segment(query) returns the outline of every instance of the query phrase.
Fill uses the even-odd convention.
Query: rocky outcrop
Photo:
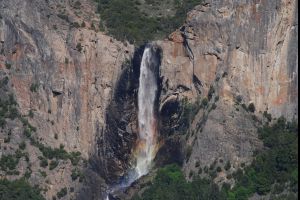
[[[97,146],[98,154],[92,160],[98,167],[102,176],[106,178],[107,182],[111,184],[118,184],[121,178],[126,175],[127,170],[131,167],[132,153],[138,133],[137,116],[138,111],[137,100],[137,96],[139,81],[139,68],[143,51],[143,47],[135,51],[132,61],[128,60],[123,66],[123,70],[113,91],[113,97],[106,110],[106,127],[101,131],[104,137],[97,137]]]
[[[20,113],[24,116],[33,111],[34,117],[27,120],[37,129],[34,137],[39,139],[44,145],[59,148],[62,144],[67,151],[80,151],[83,159],[89,160],[93,154],[97,154],[97,138],[102,138],[106,123],[106,110],[113,96],[113,91],[122,71],[122,64],[133,55],[133,46],[119,42],[110,37],[98,31],[99,17],[95,14],[96,4],[89,0],[79,1],[28,1],[12,0],[10,1],[0,1],[0,38],[1,42],[0,71],[4,72],[8,77],[12,86],[12,90],[15,95]],[[67,186],[69,191],[71,187],[75,187],[75,193],[67,195],[64,199],[69,199],[79,191],[82,184],[71,180],[71,173],[73,168],[63,164],[60,169],[47,172],[50,179],[36,178],[29,179],[32,184],[39,184],[42,188],[46,187],[45,197],[50,200],[62,187]],[[102,169],[95,169],[91,168],[86,177],[94,178],[91,184],[100,184],[102,179],[97,172]],[[39,173],[39,162],[31,161],[33,173]],[[85,194],[85,199],[97,199],[101,191],[96,194],[89,193]],[[0,135],[2,140],[7,130],[4,128],[4,135]],[[18,132],[22,136],[22,128]],[[6,67],[8,63],[10,67]]]
[[[260,147],[260,143],[257,138],[255,118],[261,118],[265,110],[276,119],[282,115],[289,119],[298,118],[298,48],[297,44],[298,40],[297,1],[290,0],[276,1],[245,1],[225,0],[223,1],[206,1],[197,7],[189,13],[186,22],[182,28],[170,36],[170,40],[159,41],[164,53],[161,69],[161,74],[163,78],[163,86],[161,100],[161,104],[165,105],[168,99],[173,100],[174,94],[180,103],[186,97],[191,102],[201,99],[207,98],[209,102],[205,109],[200,108],[186,133],[172,128],[174,134],[188,134],[183,142],[187,147],[193,149],[184,165],[187,175],[191,170],[195,172],[195,163],[200,162],[202,167],[207,166],[219,159],[231,160],[236,169],[240,164],[250,162],[252,153],[255,149]],[[256,106],[255,116],[244,110],[251,102]],[[172,112],[169,117],[175,116]]]

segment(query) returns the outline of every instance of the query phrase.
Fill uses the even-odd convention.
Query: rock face
[[[210,101],[205,109],[200,109],[193,119],[189,128],[186,132],[190,132],[185,141],[187,148],[191,148],[190,159],[186,160],[184,167],[187,173],[195,170],[195,163],[200,162],[202,167],[209,165],[220,158],[233,161],[235,168],[244,162],[249,162],[253,151],[260,146],[256,133],[256,125],[251,114],[243,109],[251,103],[255,105],[256,110],[255,114],[258,118],[262,118],[262,113],[267,110],[275,119],[282,115],[289,119],[298,118],[298,28],[298,14],[297,1],[290,0],[276,1],[248,1],[224,0],[222,1],[206,1],[189,13],[186,22],[182,28],[170,36],[170,41],[159,41],[164,53],[163,62],[161,68],[161,74],[163,78],[163,86],[161,100],[162,105],[175,96],[180,103],[186,96],[191,102],[196,102],[197,98],[206,98]],[[179,130],[173,128],[173,133],[182,134]],[[177,119],[172,113],[168,117]],[[184,39],[178,39],[180,33]]]
[[[39,175],[40,168],[38,158],[42,153],[26,140],[32,172],[30,183],[39,185],[45,189],[44,196],[51,200],[65,185],[70,193],[61,199],[101,199],[107,183],[113,183],[124,174],[130,163],[132,150],[137,134],[137,95],[139,67],[142,50],[134,52],[134,46],[117,41],[98,30],[99,18],[95,12],[96,5],[90,0],[73,1],[61,0],[42,1],[38,0],[0,0],[0,80],[9,79],[9,89],[15,96],[21,114],[26,117],[32,112],[34,116],[27,119],[37,130],[34,137],[47,146],[58,148],[62,145],[68,152],[79,151],[84,160],[90,160],[89,164],[79,166],[86,178],[84,183],[74,182],[71,177],[73,167],[69,161],[61,162],[56,170],[47,170],[48,178],[44,178]],[[263,114],[265,110],[275,118],[282,115],[289,119],[298,118],[298,0],[269,1],[265,0],[207,0],[189,13],[185,24],[165,40],[155,42],[162,48],[162,63],[160,68],[161,86],[159,103],[161,148],[156,160],[157,166],[172,162],[176,162],[183,165],[186,174],[217,162],[230,160],[234,169],[238,168],[241,164],[250,162],[254,150],[262,146],[257,137],[257,121],[265,120]],[[12,153],[24,139],[22,123],[12,119],[5,128],[0,128],[0,146],[11,129],[13,136],[7,150],[0,153]],[[20,178],[25,172],[25,161],[21,160],[18,168],[22,169],[20,176],[6,176],[10,179]],[[255,113],[250,112],[247,108],[251,102],[255,107]],[[218,177],[218,181],[227,181],[226,178]],[[127,64],[133,58],[132,65]]]
[[[97,140],[97,156],[92,159],[95,164],[100,171],[101,175],[106,178],[107,182],[111,184],[117,184],[131,166],[130,166],[132,159],[132,153],[138,133],[137,116],[138,109],[137,102],[137,96],[139,81],[139,68],[143,51],[143,47],[135,51],[133,58],[131,62],[124,63],[123,68],[124,68],[118,79],[116,86],[114,88],[113,97],[106,110],[106,125],[102,132],[103,137],[98,137]]]
[[[92,1],[84,0],[79,2],[69,1],[10,0],[12,1],[0,1],[0,47],[1,51],[0,60],[0,69],[9,79],[22,115],[27,115],[31,110],[34,114],[34,118],[29,118],[30,123],[38,129],[34,137],[39,138],[46,146],[58,147],[63,144],[67,151],[80,151],[83,158],[89,160],[93,154],[97,154],[97,138],[103,138],[102,130],[106,127],[106,110],[113,96],[113,91],[122,71],[122,64],[133,55],[133,46],[122,43],[98,31],[99,17],[95,13],[96,5]],[[62,187],[67,186],[69,192],[70,186],[75,187],[75,193],[68,195],[63,199],[72,199],[80,189],[80,184],[74,185],[70,176],[72,169],[63,165],[62,170],[54,170],[49,173],[50,180],[49,184],[42,180],[29,179],[31,183],[47,187],[46,198],[51,199]],[[100,194],[101,178],[96,172],[102,168],[90,171],[87,176],[93,178],[92,184],[97,185],[93,192],[87,192],[84,197],[88,199],[97,199]],[[34,168],[38,174],[39,162],[31,161]],[[10,68],[6,68],[6,63],[10,64]],[[18,131],[22,137],[22,130]],[[4,134],[8,131],[4,129]]]

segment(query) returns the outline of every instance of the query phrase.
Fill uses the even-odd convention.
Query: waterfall
[[[130,186],[134,181],[147,174],[151,168],[152,162],[155,157],[158,148],[157,139],[157,125],[156,118],[155,103],[157,95],[158,88],[157,81],[157,73],[160,62],[157,54],[156,47],[151,45],[147,45],[144,51],[141,63],[140,70],[139,84],[138,95],[138,122],[139,132],[138,139],[136,145],[134,149],[134,156],[136,161],[134,166],[132,166],[132,169],[127,172],[120,184],[111,187],[104,198],[106,200],[110,200],[109,194],[113,194],[117,191],[123,190]]]
[[[157,55],[156,55],[151,46],[145,47],[144,53],[142,59],[140,70],[139,86],[138,95],[138,115],[139,135],[138,142],[136,150],[136,165],[135,170],[137,174],[137,178],[147,174],[151,167],[152,161],[156,155],[157,147],[157,125],[155,113],[155,103],[157,91],[158,90],[156,74],[156,70],[158,63]]]

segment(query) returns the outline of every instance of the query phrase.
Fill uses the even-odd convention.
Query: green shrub
[[[2,155],[1,159],[0,160],[0,167],[2,171],[13,170],[15,170],[17,165],[18,165],[19,161],[19,157],[18,159],[15,155]]]
[[[243,101],[243,97],[240,95],[239,94],[236,98],[236,102],[239,104]]]
[[[212,105],[212,109],[214,110],[218,107],[217,106],[214,102]]]
[[[194,174],[195,173],[191,170],[189,174],[189,178],[192,178]]]
[[[232,174],[229,174],[225,177],[229,180],[232,179]]]
[[[51,159],[49,160],[56,158],[56,159],[67,160],[69,155],[68,154],[64,149],[60,148],[54,148],[54,149],[51,147],[47,147],[43,145],[43,144],[36,141],[36,144],[35,144],[46,158]]]
[[[8,135],[8,137],[4,138],[4,143],[9,143],[11,139]]]
[[[8,70],[12,68],[11,67],[12,65],[10,63],[6,62],[5,63],[6,70],[7,68]]]
[[[216,167],[217,161],[215,161],[210,165],[209,170],[214,170]]]
[[[243,109],[248,112],[248,109],[247,105],[243,103],[242,106]]]
[[[26,143],[24,141],[20,143],[19,146],[20,149],[23,150],[26,148]]]
[[[201,167],[200,167],[198,171],[198,174],[201,175],[203,171]]]
[[[57,197],[60,199],[65,196],[67,195],[68,191],[66,187],[63,188],[57,193]]]
[[[58,17],[64,20],[69,23],[70,21],[68,16],[64,14],[57,14]]]
[[[256,109],[255,110],[255,106],[254,103],[250,103],[248,107],[248,110],[253,113],[254,113]]]
[[[220,98],[219,96],[216,96],[214,100],[216,102],[218,102]]]
[[[32,132],[30,128],[25,128],[23,133],[27,138],[31,138],[32,134]]]
[[[59,162],[60,161],[54,160],[53,159],[50,163],[49,168],[49,170],[53,170],[54,169],[58,166]]]
[[[73,22],[72,24],[71,22],[71,27],[78,28],[80,28],[81,27],[79,23],[77,22]]]
[[[210,101],[212,99],[213,95],[215,92],[215,90],[213,86],[210,86],[210,88],[208,92],[208,100]]]
[[[209,170],[209,169],[206,165],[204,168],[204,173],[208,174]]]
[[[34,114],[33,110],[30,109],[28,116],[31,118],[35,117],[34,116]]]
[[[37,83],[32,83],[30,87],[30,91],[33,92],[37,92],[39,88],[39,84]]]
[[[181,129],[179,129],[183,132],[186,132],[190,124],[191,124],[201,107],[199,101],[200,101],[199,97],[195,103],[191,103],[186,99],[185,98],[182,102],[182,112],[180,121]]]
[[[77,51],[81,52],[82,51],[82,47],[81,43],[78,43],[76,46]]]
[[[217,176],[217,171],[215,170],[211,170],[210,172],[209,170],[209,175],[212,180],[216,178]]]
[[[270,122],[272,121],[272,115],[270,114],[266,111],[264,111],[263,116],[264,117]]]
[[[8,85],[9,81],[9,79],[7,76],[5,77],[1,80],[0,81],[0,88],[2,88]]]
[[[84,178],[84,174],[77,169],[73,169],[72,172],[71,177],[73,181],[77,180],[79,177],[79,182],[82,182]]]
[[[3,128],[4,128],[6,124],[6,120],[0,116],[0,127]]]
[[[18,149],[15,151],[15,155],[14,156],[18,159],[22,158],[22,157],[26,155]]]
[[[29,168],[28,167],[24,175],[24,178],[29,179],[31,176],[32,172],[33,171]]]
[[[42,157],[40,157],[40,167],[46,168],[48,165],[48,160],[46,158]]]
[[[80,9],[81,8],[81,4],[80,1],[76,1],[74,4],[74,8],[76,9]]]
[[[76,166],[79,162],[81,158],[80,155],[81,157],[81,153],[79,152],[73,152],[69,153],[68,157],[71,161],[72,165]]]
[[[11,108],[10,106],[9,115],[8,113],[8,118],[12,119],[12,120],[16,119],[19,115],[18,109],[16,107],[12,106]]]
[[[222,78],[226,78],[224,77],[228,76],[228,72],[224,72],[222,76]]]
[[[230,161],[227,161],[225,165],[224,169],[227,171],[231,169],[231,165]]]
[[[233,173],[233,177],[237,180],[239,180],[243,177],[244,173],[242,169],[239,168],[236,172]]]
[[[19,117],[19,113],[17,107],[17,103],[13,95],[11,94],[5,95],[7,94],[3,94],[6,99],[7,100],[0,99],[0,127],[5,128],[3,127],[7,124],[6,119],[10,119],[13,120]]]
[[[202,101],[201,105],[203,106],[201,107],[206,107],[208,104],[208,99],[206,98],[205,97]]]
[[[47,173],[44,171],[39,170],[40,173],[42,177],[46,178],[47,177]]]
[[[41,190],[37,187],[31,187],[29,183],[23,179],[13,181],[9,181],[5,179],[4,180],[0,179],[0,199],[7,200],[45,200],[43,196],[40,194]]]
[[[68,153],[61,144],[60,148],[56,148],[48,147],[37,141],[33,138],[31,138],[31,141],[33,145],[39,148],[39,149],[42,153],[44,157],[50,160],[54,159],[59,160],[65,160],[69,159],[72,163],[73,165],[77,165],[81,159],[81,153],[79,152],[72,152]]]
[[[189,159],[192,153],[193,148],[191,147],[193,146],[188,146],[186,152],[186,160],[190,160]]]

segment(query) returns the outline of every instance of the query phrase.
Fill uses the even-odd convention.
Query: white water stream
[[[153,159],[154,159],[157,152],[157,125],[155,113],[155,104],[156,96],[158,88],[157,84],[157,80],[155,72],[155,68],[158,67],[158,60],[151,46],[145,48],[142,59],[140,70],[139,84],[138,97],[138,122],[139,132],[138,139],[134,155],[136,159],[136,164],[134,167],[134,172],[129,174],[126,181],[115,187],[115,191],[116,190],[129,187],[132,183],[141,177],[147,174],[151,168]],[[105,200],[109,200],[109,196],[106,196]]]
[[[155,68],[157,63],[157,59],[150,48],[152,47],[146,47],[143,56],[141,64],[140,73],[139,85],[138,98],[138,116],[139,134],[138,145],[136,149],[136,157],[137,161],[135,169],[138,178],[148,173],[151,167],[152,161],[156,155],[157,139],[157,126],[155,114],[155,101],[158,88],[157,87],[157,81],[155,73]]]

